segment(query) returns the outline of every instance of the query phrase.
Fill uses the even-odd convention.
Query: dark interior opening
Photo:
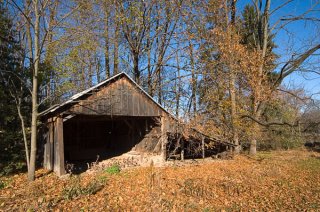
[[[137,148],[141,151],[147,150],[149,145],[141,145],[145,139],[146,135],[150,133],[157,125],[156,118],[148,117],[119,117],[75,116],[64,122],[64,144],[65,160],[66,164],[73,164],[73,172],[81,172],[87,169],[89,164],[95,161],[99,161],[118,156]]]
[[[184,158],[187,159],[197,159],[202,158],[203,154],[202,149],[202,138],[199,138],[191,136],[188,138],[186,138],[182,135],[178,133],[172,134],[173,133],[168,133],[168,143],[166,147],[167,154],[167,159],[181,159],[182,145],[184,149]],[[220,153],[224,152],[228,150],[227,146],[222,144],[223,143],[216,143],[212,144],[210,140],[206,138],[204,140],[205,147],[204,149],[205,157],[211,157]]]

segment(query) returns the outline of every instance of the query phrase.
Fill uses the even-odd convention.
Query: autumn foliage
[[[127,210],[136,211],[157,210],[168,211],[183,211],[252,210],[284,210],[288,211],[305,210],[320,210],[320,166],[319,153],[309,152],[305,150],[289,151],[267,152],[259,153],[255,158],[239,155],[234,160],[214,161],[209,159],[193,162],[187,161],[183,164],[178,162],[170,163],[163,167],[156,167],[134,168],[123,170],[119,173],[100,172],[93,174],[84,173],[78,176],[72,176],[60,178],[43,170],[37,171],[37,179],[29,184],[26,179],[26,174],[22,174],[0,179],[4,185],[0,190],[0,210],[7,211],[19,210],[26,211],[68,210],[83,211],[122,211]]]

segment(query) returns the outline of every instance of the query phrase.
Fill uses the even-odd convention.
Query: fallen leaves
[[[31,183],[27,182],[25,174],[10,177],[10,183],[5,188],[0,190],[0,211],[23,210],[59,210],[70,209],[80,211],[130,210],[134,211],[143,210],[174,210],[178,211],[185,210],[189,211],[240,210],[320,210],[320,161],[319,156],[301,149],[295,151],[273,152],[266,156],[262,154],[257,157],[266,157],[262,160],[238,155],[234,160],[206,162],[195,165],[164,167],[144,167],[129,169],[113,175],[105,172],[101,172],[94,174],[83,174],[79,176],[79,181],[73,182],[74,178],[64,179],[58,178],[53,173],[49,174],[44,170],[37,171],[37,180]],[[81,192],[69,199],[64,196],[66,189],[75,189],[80,188]],[[99,185],[99,189],[96,190],[94,185]]]

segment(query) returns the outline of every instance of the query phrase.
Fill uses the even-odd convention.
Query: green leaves
[[[104,172],[110,174],[116,174],[120,173],[121,170],[119,165],[115,164],[105,169]]]

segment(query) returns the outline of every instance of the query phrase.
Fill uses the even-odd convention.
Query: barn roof
[[[172,117],[174,118],[176,117],[169,112],[161,105],[155,100],[140,86],[127,74],[125,72],[121,72],[121,73],[115,75],[101,82],[96,85],[76,94],[66,101],[60,104],[53,105],[53,106],[42,112],[39,115],[43,117],[53,113],[57,112],[65,107],[71,106],[72,105],[76,103],[82,97],[89,94],[94,91],[100,90],[103,86],[113,81],[119,80],[120,78],[125,77],[135,86],[153,102],[163,111],[168,114]]]

